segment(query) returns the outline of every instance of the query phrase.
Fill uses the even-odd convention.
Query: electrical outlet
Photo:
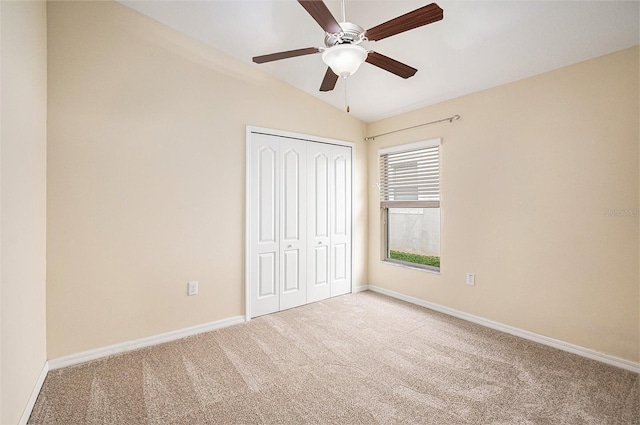
[[[190,296],[199,294],[198,293],[198,281],[191,281],[189,282],[188,283],[188,295]]]
[[[473,273],[467,273],[466,276],[466,284],[472,286],[476,285],[475,284],[475,274]]]

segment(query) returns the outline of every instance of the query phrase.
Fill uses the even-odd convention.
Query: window
[[[437,271],[440,270],[440,170],[439,152],[440,138],[428,141],[393,147],[380,150],[380,203],[383,226],[383,260],[395,263]]]

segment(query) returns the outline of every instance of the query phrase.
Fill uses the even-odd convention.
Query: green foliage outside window
[[[440,257],[436,256],[427,256],[391,250],[389,256],[390,259],[393,259],[412,263],[430,266],[440,268]]]

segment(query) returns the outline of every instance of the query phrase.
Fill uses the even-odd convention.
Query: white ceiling
[[[223,51],[340,109],[345,108],[345,82],[352,116],[370,122],[477,91],[531,76],[639,44],[640,1],[464,1],[436,0],[444,12],[444,20],[376,42],[362,43],[365,48],[379,52],[418,69],[417,74],[406,80],[365,63],[351,78],[339,81],[334,91],[325,93],[318,90],[326,69],[319,54],[294,58],[258,65],[250,61],[253,56],[308,47],[323,47],[324,32],[296,0],[126,1],[122,3],[156,20]],[[346,20],[358,24],[366,29],[428,4],[430,0],[346,0]],[[336,0],[324,0],[337,20],[341,21],[340,2]]]

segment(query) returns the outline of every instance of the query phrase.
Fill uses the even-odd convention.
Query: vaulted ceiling
[[[307,47],[324,47],[324,32],[296,0],[135,1],[125,0],[121,3],[249,64],[340,109],[348,102],[352,115],[364,121],[369,122],[579,62],[639,44],[640,3],[635,1],[461,1],[437,0],[438,5],[444,10],[444,20],[375,42],[366,42],[362,45],[418,69],[416,75],[406,80],[366,63],[352,76],[345,80],[340,79],[332,92],[322,92],[318,90],[326,69],[320,54],[297,57],[259,65],[252,62],[253,56]],[[346,19],[367,29],[430,3],[423,0],[346,0]],[[337,20],[341,21],[341,1],[325,0],[326,4]]]

